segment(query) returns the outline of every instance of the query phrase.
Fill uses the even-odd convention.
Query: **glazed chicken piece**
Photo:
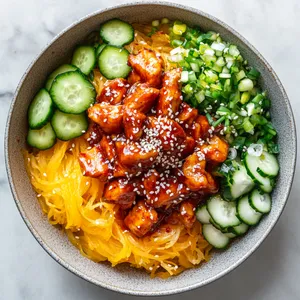
[[[92,147],[99,143],[101,141],[103,134],[103,133],[100,126],[97,124],[93,122],[90,122],[89,127],[85,135],[84,136],[87,140],[90,146]]]
[[[184,148],[181,150],[180,155],[181,158],[184,158],[193,153],[196,145],[195,141],[193,137],[187,136],[184,142]]]
[[[174,118],[179,109],[182,102],[182,97],[179,82],[181,75],[181,69],[177,68],[170,71],[166,72],[163,78],[163,86],[160,91],[158,103],[157,108],[157,116],[161,115],[171,117],[169,118]]]
[[[121,78],[117,78],[117,79],[107,81],[104,86],[101,92],[97,97],[97,102],[105,102],[113,105],[118,104],[120,104],[124,98],[127,92],[127,90],[129,86],[128,82],[125,79]]]
[[[191,228],[195,222],[196,221],[196,217],[195,213],[196,207],[194,203],[192,201],[186,200],[187,201],[183,201],[180,205],[179,211],[181,220],[183,224],[186,228]]]
[[[200,124],[201,128],[201,134],[203,139],[205,139],[210,135],[209,132],[210,128],[211,130],[211,125],[210,125],[206,116],[201,115],[200,114],[196,120],[196,123]]]
[[[192,191],[201,191],[199,190],[207,191],[212,193],[217,191],[217,186],[214,180],[210,174],[205,170],[206,164],[205,156],[202,152],[198,151],[187,157],[183,165],[182,171],[185,177],[184,181],[188,188]]]
[[[182,146],[186,138],[186,134],[180,125],[176,122],[168,118],[164,117],[158,117],[160,118],[152,117],[148,117],[147,122],[147,128],[153,132],[161,142],[161,145],[164,151],[173,151],[171,152],[177,151],[179,146]]]
[[[85,152],[80,153],[79,156],[79,162],[85,176],[94,177],[98,178],[103,182],[107,181],[109,174],[109,162],[103,150],[100,145],[96,145],[96,146],[89,150]]]
[[[190,126],[198,116],[198,110],[189,106],[186,102],[182,102],[180,109],[180,112],[177,118],[178,118],[180,124],[182,123],[186,124]]]
[[[221,163],[225,161],[228,155],[228,151],[229,147],[227,142],[215,135],[211,138],[210,139],[208,143],[204,144],[200,147],[201,151],[205,154],[206,159],[212,162],[217,163]]]
[[[132,109],[128,108],[126,108],[124,112],[123,119],[123,124],[126,138],[131,140],[136,141],[142,136],[143,132],[143,128],[144,122],[146,119],[146,115],[142,113]]]
[[[115,158],[113,170],[113,177],[126,177],[128,174],[133,173],[132,170],[131,170],[127,168],[121,164],[118,158]]]
[[[140,77],[142,82],[148,83],[151,87],[160,87],[161,83],[162,71],[162,59],[156,55],[155,51],[148,49],[144,48],[139,51],[137,55],[130,54],[128,59],[128,63]]]
[[[141,82],[141,78],[137,73],[135,70],[132,70],[129,75],[127,81],[128,79],[128,83],[131,85],[135,84],[136,83]]]
[[[116,151],[114,143],[111,138],[110,136],[103,135],[103,136],[100,142],[100,145],[102,149],[106,155],[107,159],[111,162],[113,162],[116,156]]]
[[[123,209],[129,209],[133,204],[136,198],[136,193],[134,192],[134,188],[133,183],[130,182],[129,183],[127,179],[120,178],[122,179],[115,179],[109,182],[105,185],[103,196],[104,201],[114,204],[119,204],[122,210]]]
[[[161,206],[167,207],[175,203],[178,203],[183,200],[188,195],[188,191],[185,185],[179,182],[175,176],[171,175],[165,176],[167,175],[160,175],[156,170],[152,170],[146,174],[143,179],[142,183],[146,192],[146,202],[150,205],[156,208],[163,207]]]
[[[123,111],[123,105],[113,105],[106,103],[102,103],[96,104],[88,109],[88,117],[100,126],[103,131],[108,134],[119,133],[122,131]]]
[[[137,83],[131,87],[127,95],[124,100],[125,107],[134,110],[136,110],[143,113],[147,113],[152,107],[155,103],[159,94],[159,90],[155,88],[147,86],[149,85],[144,83],[143,84],[139,83]]]
[[[127,216],[124,221],[125,225],[129,228],[130,231],[138,237],[142,237],[150,231],[154,225],[158,220],[158,216],[157,212],[153,208],[146,205],[144,201],[139,201],[132,209]]]
[[[116,144],[117,154],[119,160],[121,164],[128,168],[132,170],[139,170],[146,167],[150,167],[154,162],[158,154],[157,150],[153,149],[145,149],[141,147],[141,145],[136,142],[127,142],[127,143],[120,141],[118,141],[114,144]]]

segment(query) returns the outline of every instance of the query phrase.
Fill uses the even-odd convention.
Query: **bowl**
[[[38,56],[31,64],[25,73],[18,86],[11,106],[7,122],[5,142],[6,167],[13,196],[21,215],[29,229],[40,244],[54,259],[67,269],[84,279],[102,287],[127,294],[152,296],[174,294],[203,286],[227,274],[239,265],[253,253],[268,235],[280,217],[288,198],[294,175],[296,156],[296,133],[293,115],[287,95],[277,76],[270,66],[257,50],[239,34],[223,22],[201,11],[181,5],[163,2],[144,2],[122,5],[99,11],[85,17],[72,25],[58,35]],[[143,22],[166,17],[173,20],[179,19],[186,23],[199,26],[204,30],[212,30],[220,33],[225,40],[232,42],[238,46],[243,56],[247,58],[250,64],[258,69],[262,74],[260,84],[267,92],[272,102],[272,110],[273,122],[278,132],[280,151],[279,159],[280,169],[277,185],[273,192],[273,207],[269,215],[264,218],[258,226],[254,228],[244,237],[232,244],[228,250],[214,253],[211,261],[193,269],[188,270],[176,277],[165,280],[157,278],[151,279],[147,273],[124,265],[113,268],[107,263],[95,263],[82,256],[79,252],[58,229],[49,224],[47,218],[43,215],[25,170],[22,151],[25,147],[25,138],[27,130],[27,108],[34,95],[43,85],[48,74],[70,57],[73,49],[78,44],[91,32],[99,29],[99,25],[105,21],[116,17],[131,22]]]

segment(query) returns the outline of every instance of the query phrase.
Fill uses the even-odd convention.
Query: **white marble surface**
[[[97,287],[84,281],[67,271],[50,258],[38,244],[23,223],[12,198],[7,182],[2,148],[1,147],[0,161],[0,299],[6,300],[25,299],[106,299],[113,300],[121,298],[127,300],[136,298],[120,295]],[[189,299],[214,299],[249,300],[300,299],[300,232],[300,204],[298,196],[300,192],[300,175],[297,171],[293,188],[286,208],[277,226],[259,249],[240,267],[222,279],[201,289],[171,297],[175,300],[185,296]],[[65,27],[82,16],[107,6],[127,2],[120,0],[103,1],[99,0],[60,0],[1,0],[0,18],[0,135],[3,140],[6,117],[12,96],[18,82],[30,62],[53,37]],[[300,111],[299,98],[300,70],[300,0],[211,0],[207,1],[191,0],[172,0],[199,8],[221,19],[237,30],[257,47],[274,68],[286,88],[294,110],[296,120],[299,125]]]

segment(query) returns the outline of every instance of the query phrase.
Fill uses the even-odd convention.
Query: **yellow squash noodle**
[[[80,251],[83,255],[96,262],[109,261],[112,266],[126,262],[137,268],[143,268],[149,272],[152,277],[158,276],[164,278],[178,274],[186,269],[194,267],[205,261],[209,260],[212,247],[206,242],[201,233],[201,224],[197,222],[191,229],[187,229],[182,225],[163,225],[154,233],[139,239],[125,228],[122,221],[117,218],[119,206],[102,202],[104,183],[97,179],[83,176],[78,159],[79,153],[86,150],[88,146],[84,136],[67,142],[59,141],[49,150],[34,152],[24,151],[25,164],[33,187],[37,193],[37,197],[44,212],[52,225],[58,225],[65,230],[69,239]],[[126,48],[132,53],[137,53],[141,47],[147,47],[160,53],[164,61],[165,71],[174,67],[167,59],[168,54],[171,50],[169,37],[166,33],[160,32],[148,37],[146,33],[152,29],[147,27],[135,24],[135,40]],[[95,68],[93,83],[99,95],[106,81],[99,71]]]

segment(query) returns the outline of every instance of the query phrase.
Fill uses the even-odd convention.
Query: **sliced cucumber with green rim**
[[[252,179],[248,174],[246,168],[242,165],[240,165],[238,170],[235,171],[232,176],[232,180],[233,182],[230,188],[231,194],[234,200],[235,199],[236,199],[252,190],[255,184],[254,183]]]
[[[254,225],[258,224],[262,216],[262,214],[254,210],[249,203],[248,194],[240,199],[239,200],[237,206],[237,212],[239,217],[242,221],[243,222],[248,225]]]
[[[96,56],[98,59],[98,57],[102,51],[106,46],[106,44],[103,44],[99,45],[96,49]]]
[[[271,200],[271,196],[269,194],[261,192],[255,188],[249,196],[249,203],[253,209],[254,209],[258,212],[263,213],[269,213],[271,209],[272,204]]]
[[[80,46],[75,49],[75,50],[73,54],[72,63],[74,65],[80,69],[82,73],[86,74],[87,75],[91,72],[94,67],[96,63],[96,55],[94,47],[90,46]]]
[[[226,234],[224,235],[231,239],[236,237],[237,235],[235,233],[231,232],[223,233]]]
[[[107,45],[102,51],[99,56],[98,61],[99,69],[103,76],[104,76],[108,79],[122,78],[126,78],[131,70],[127,63],[128,61],[129,52],[125,49]]]
[[[41,128],[48,122],[52,115],[54,110],[54,106],[51,98],[50,95],[46,89],[41,89],[37,94],[31,103],[28,110],[28,117],[29,125],[31,129],[39,129]]]
[[[249,226],[247,224],[243,223],[240,224],[231,228],[231,231],[235,233],[237,235],[241,235],[245,234],[248,230]]]
[[[50,74],[46,82],[45,88],[49,91],[50,91],[52,84],[55,78],[60,74],[64,73],[78,70],[78,68],[72,65],[68,64],[65,64],[59,67],[54,71]]]
[[[278,161],[275,155],[267,152],[266,151],[262,151],[264,152],[258,157],[259,159],[259,165],[257,169],[257,171],[261,176],[266,177],[276,177],[278,174],[279,170],[279,166]]]
[[[50,148],[54,145],[56,140],[56,136],[54,131],[50,123],[47,123],[45,126],[40,129],[29,129],[27,137],[27,143],[31,146],[41,150],[45,150]]]
[[[129,24],[125,22],[118,19],[113,19],[108,21],[101,25],[100,31],[100,35],[103,41],[108,44],[111,45],[120,47],[127,44],[131,43],[134,39],[134,31],[133,27]]]
[[[210,224],[204,224],[202,230],[203,235],[206,240],[214,247],[218,249],[222,249],[228,246],[229,242],[230,242],[230,238],[226,236],[227,235],[223,233],[212,225]]]
[[[88,122],[87,117],[85,113],[79,114],[70,114],[64,113],[58,110],[56,110],[53,115],[51,122],[52,125],[57,137],[61,140],[69,140],[80,136],[84,134],[86,131],[88,127]]]
[[[196,213],[196,217],[199,222],[203,224],[209,224],[210,222],[210,218],[211,218],[207,210],[207,206],[206,205],[202,205],[202,206],[197,208]]]
[[[210,198],[207,202],[207,209],[214,222],[216,223],[223,228],[225,228],[238,225],[242,222],[236,217],[236,204],[234,201],[230,202],[223,200],[220,195],[215,195]]]
[[[272,191],[273,187],[272,185],[273,183],[271,179],[267,177],[264,177],[259,174],[257,170],[261,166],[261,162],[260,157],[254,156],[247,153],[244,160],[245,164],[248,174],[252,177],[255,182],[259,184],[261,189],[266,192],[268,193]]]
[[[73,72],[68,72],[57,76],[51,88],[50,93],[52,99],[55,104],[62,112],[74,114],[78,114],[83,112],[91,106],[94,102],[96,94],[95,90],[92,84],[87,80],[83,74],[78,71]]]

